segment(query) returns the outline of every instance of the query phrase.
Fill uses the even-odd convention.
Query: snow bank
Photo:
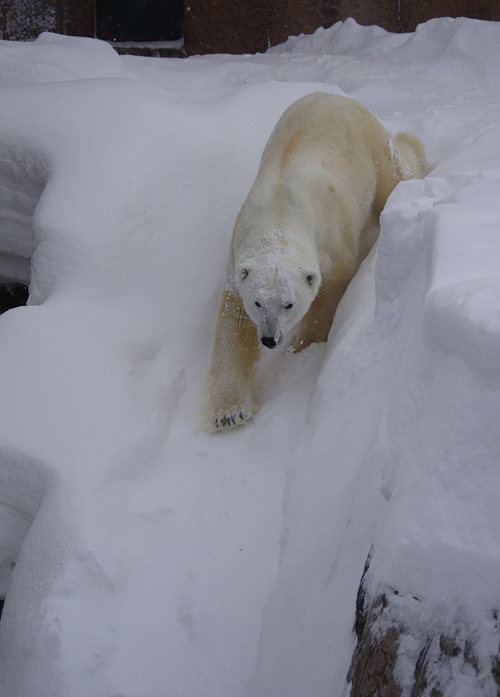
[[[409,630],[400,644],[397,671],[405,696],[411,694],[414,666],[426,637],[445,632],[473,645],[476,668],[458,659],[438,676],[444,695],[495,695],[492,659],[498,649],[498,453],[498,246],[500,166],[500,26],[496,23],[439,18],[419,27],[414,34],[396,35],[347,21],[255,56],[208,56],[181,60],[119,57],[103,42],[47,35],[30,44],[0,43],[0,276],[30,281],[30,304],[0,316],[1,421],[0,426],[0,590],[8,591],[0,629],[0,693],[6,697],[193,697],[342,696],[355,641],[353,628],[358,587],[369,550],[372,562],[364,580],[368,597],[392,590],[390,623],[403,622]],[[327,345],[311,347],[300,355],[265,356],[260,371],[262,411],[247,429],[217,437],[198,430],[199,405],[232,223],[255,175],[264,143],[280,115],[293,100],[318,89],[347,94],[369,106],[390,131],[409,130],[422,138],[437,168],[425,181],[400,184],[384,210],[380,242],[346,292]]]

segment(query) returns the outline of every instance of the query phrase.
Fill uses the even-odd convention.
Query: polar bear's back
[[[284,113],[278,122],[265,148],[261,161],[260,172],[268,167],[282,173],[295,165],[302,167],[305,161],[311,165],[314,161],[322,168],[333,174],[341,172],[344,179],[353,178],[346,184],[355,188],[361,183],[357,180],[362,172],[368,178],[376,177],[378,191],[376,195],[382,206],[396,184],[403,179],[422,178],[433,168],[426,161],[423,146],[417,138],[407,133],[399,133],[393,139],[374,115],[360,103],[345,96],[317,92],[306,96],[293,103]]]
[[[305,154],[309,160],[315,155],[327,169],[342,167],[344,160],[350,160],[349,169],[357,169],[353,164],[353,159],[370,156],[372,159],[380,148],[388,144],[389,136],[376,117],[366,108],[350,98],[326,93],[313,93],[302,98],[292,104],[284,113],[278,122],[265,148],[261,162],[261,167],[268,163],[281,168],[285,168]]]

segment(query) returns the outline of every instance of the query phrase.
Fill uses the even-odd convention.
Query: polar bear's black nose
[[[275,337],[262,337],[261,339],[261,343],[268,348],[272,349],[276,347],[277,343],[274,338]]]

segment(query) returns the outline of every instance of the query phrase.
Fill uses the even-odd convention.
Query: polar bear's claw
[[[220,431],[235,428],[246,425],[251,416],[250,414],[247,414],[242,410],[231,413],[224,413],[216,416],[214,421],[215,431]]]

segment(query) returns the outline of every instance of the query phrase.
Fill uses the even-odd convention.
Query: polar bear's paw
[[[254,403],[251,389],[248,382],[228,371],[225,376],[215,375],[209,375],[204,412],[204,425],[206,430],[213,432],[220,432],[244,426],[251,420],[257,410]]]
[[[244,426],[251,420],[256,411],[253,404],[253,401],[250,395],[239,395],[239,399],[233,394],[230,399],[225,400],[223,399],[209,400],[205,424],[209,431],[216,432],[220,432]]]
[[[245,426],[249,420],[253,417],[253,413],[251,409],[245,408],[240,409],[236,409],[220,410],[215,414],[211,425],[214,432],[218,432]]]

